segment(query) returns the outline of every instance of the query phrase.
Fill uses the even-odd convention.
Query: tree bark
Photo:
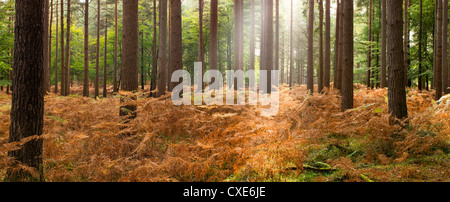
[[[66,71],[65,64],[66,66],[65,59],[65,46],[64,42],[65,38],[64,33],[64,0],[61,0],[61,45],[60,43],[61,47],[61,95],[64,96],[65,94],[65,75],[66,77],[65,69]]]
[[[264,48],[263,54],[264,52],[262,63],[263,61],[263,66],[264,68],[260,70],[266,70],[267,72],[266,91],[262,93],[266,93],[270,94],[271,92],[271,71],[275,68],[273,67],[274,63],[274,41],[273,12],[272,12],[274,7],[273,4],[273,0],[265,0],[264,3],[264,15],[265,13],[264,20],[264,39],[263,50]],[[241,34],[243,34],[243,30],[241,30]]]
[[[386,27],[387,22],[386,18],[387,12],[386,14],[387,8],[386,6],[387,0],[382,0],[382,16],[381,21],[382,19],[381,38],[381,57],[380,55],[381,61],[381,68],[380,83],[380,87],[382,88],[386,88],[387,86],[387,81],[386,76],[387,78],[386,69],[386,44],[386,37],[387,29],[386,31],[387,25]]]
[[[100,48],[100,27],[101,9],[101,1],[99,0],[97,2],[97,36],[96,59],[96,63],[94,87],[94,96],[95,98],[99,97],[99,66]]]
[[[422,37],[423,31],[423,15],[423,1],[421,0],[419,2],[419,10],[420,8],[419,15],[419,43],[418,58],[419,62],[418,75],[418,88],[420,91],[423,90],[423,83],[424,85],[423,79],[422,72],[423,74],[422,63],[422,47],[423,41]]]
[[[106,98],[107,96],[107,37],[107,27],[108,29],[107,22],[107,18],[105,18],[105,37],[104,54],[104,59],[103,76],[103,97]]]
[[[342,75],[342,87],[341,91],[342,97],[342,103],[341,107],[342,111],[345,111],[353,108],[354,93],[353,90],[353,74],[354,76],[353,68],[354,62],[353,31],[353,0],[344,0],[344,17],[343,21],[344,23],[343,42],[344,52],[343,50],[344,55],[344,59]]]
[[[314,93],[314,63],[313,48],[314,41],[313,37],[314,25],[314,0],[310,0],[309,2],[309,6],[308,33],[308,56],[307,77],[307,89],[311,94]]]
[[[341,0],[337,0],[336,2],[337,6],[336,13],[336,21],[335,40],[335,54],[334,73],[334,88],[336,89],[340,89],[339,85],[338,84],[338,76],[339,66],[340,50],[340,14]]]
[[[210,62],[209,60],[211,70],[217,70],[218,68],[218,0],[211,0],[210,27],[210,54],[209,52],[210,58]]]
[[[115,0],[115,36],[114,55],[114,66],[113,85],[113,92],[118,92],[119,89],[118,84],[117,74],[118,72],[118,0]]]
[[[372,37],[372,0],[370,0],[369,5],[368,15],[369,20],[368,25],[368,43],[369,41],[367,56],[367,74],[366,83],[367,87],[371,88],[372,87],[371,74],[372,76],[371,69],[371,59]]]
[[[150,92],[151,90],[150,96],[155,96],[153,92],[154,91],[156,90],[157,80],[158,67],[157,62],[158,58],[157,45],[157,13],[156,0],[153,0],[153,43],[152,52],[153,56],[152,67],[152,77],[150,87]]]
[[[44,85],[43,89],[44,93],[46,93],[50,91],[50,75],[49,77],[50,71],[50,62],[51,60],[49,56],[50,54],[49,49],[49,45],[51,42],[49,39],[49,34],[50,30],[49,23],[49,8],[50,8],[49,4],[49,0],[45,0],[45,5],[44,10],[45,8],[44,15],[44,26],[45,28],[43,38],[44,42]]]
[[[55,89],[54,93],[57,94],[58,92],[58,63],[59,49],[58,51],[59,43],[59,32],[58,34],[59,26],[59,10],[58,12],[59,4],[59,0],[56,0],[56,11],[55,9],[56,17],[56,34],[55,43],[56,41],[55,48],[55,84]]]
[[[123,21],[123,42],[122,49],[123,53],[122,72],[122,90],[126,91],[130,91],[135,92],[138,88],[138,78],[139,56],[139,32],[138,25],[139,27],[138,6],[138,1],[123,1],[123,10],[124,14]]]
[[[14,89],[12,93],[12,102],[10,118],[11,121],[9,143],[17,142],[30,137],[36,137],[23,145],[20,149],[8,152],[8,156],[12,157],[20,163],[35,169],[39,171],[39,180],[43,181],[42,159],[43,151],[43,139],[39,137],[43,134],[44,110],[44,93],[43,89],[44,71],[44,45],[43,40],[45,30],[44,23],[44,1],[26,0],[15,0],[15,36],[13,71],[13,83]],[[9,170],[7,173],[8,180],[14,181],[33,177],[26,171],[22,169],[20,170]]]
[[[443,28],[442,30],[443,25],[442,20],[443,11],[442,0],[438,0],[438,2],[437,9],[438,7],[437,16],[437,22],[436,43],[436,48],[437,46],[436,53],[436,59],[435,76],[434,74],[436,92],[435,96],[435,100],[439,100],[442,96],[442,63],[443,59],[441,58],[445,57],[442,55],[443,51],[442,42],[443,41],[442,34]]]
[[[169,28],[170,32],[169,43],[169,65],[168,63],[169,69],[169,86],[168,90],[171,92],[175,86],[176,86],[181,82],[170,82],[173,73],[178,70],[182,70],[183,68],[182,58],[183,54],[182,49],[182,19],[181,0],[170,0],[170,15],[169,20],[170,18]]]
[[[289,84],[290,88],[292,88],[294,87],[293,76],[294,69],[294,65],[293,52],[294,54],[293,45],[293,0],[291,0],[291,7],[290,30],[290,51],[289,58],[290,56],[289,65]]]
[[[67,21],[67,25],[66,30],[67,28],[66,35],[66,55],[65,76],[65,85],[64,96],[68,96],[70,93],[70,46],[71,26],[71,0],[67,0],[67,15],[66,19]]]
[[[405,0],[404,3],[404,48],[403,46],[404,51],[404,55],[405,71],[405,87],[408,87],[408,76],[407,78],[408,70],[408,43],[409,39],[408,24],[408,10],[409,0]]]
[[[448,44],[448,0],[443,0],[443,16],[442,37],[442,91],[446,94],[450,93],[450,89],[448,89],[449,85],[448,70],[448,48],[447,50]]]
[[[318,82],[318,91],[320,94],[323,90],[324,84],[323,86],[324,67],[324,60],[323,37],[323,14],[323,1],[321,0],[318,1],[319,11],[319,62],[318,79],[317,84]]]
[[[327,88],[331,87],[330,86],[330,84],[331,76],[330,78],[331,72],[331,13],[330,9],[331,5],[331,1],[329,0],[325,0],[325,22],[325,55],[323,79],[323,86]]]
[[[84,37],[84,71],[83,90],[83,96],[85,97],[89,97],[89,1],[87,0],[85,2],[85,22],[84,26],[85,30]]]
[[[387,6],[388,10],[387,14],[388,24],[389,28],[388,29],[388,65],[389,65],[388,84],[389,113],[392,115],[391,124],[396,123],[395,119],[402,119],[407,118],[408,115],[406,101],[406,93],[404,85],[405,74],[405,70],[403,58],[404,57],[402,44],[403,40],[402,25],[403,22],[402,17],[402,1],[386,1],[388,2]]]
[[[279,70],[279,57],[280,51],[279,32],[279,17],[280,19],[279,10],[280,10],[279,6],[279,0],[275,0],[276,2],[275,1],[276,6],[275,10],[276,14],[275,19],[275,56],[274,61],[275,59],[275,64],[274,68],[275,70]]]
[[[160,12],[159,13],[159,24],[160,28],[159,33],[159,50],[158,61],[159,65],[158,78],[158,96],[161,96],[165,94],[166,90],[167,77],[166,76],[168,71],[167,58],[167,5],[167,1],[165,0],[160,0],[159,3]]]

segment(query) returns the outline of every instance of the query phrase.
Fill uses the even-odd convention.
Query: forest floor
[[[450,98],[439,104],[433,100],[433,93],[409,89],[407,95],[409,119],[400,125],[389,125],[387,89],[371,90],[355,83],[355,108],[344,113],[340,112],[340,98],[337,93],[307,95],[305,86],[299,86],[291,90],[286,86],[280,87],[280,113],[273,117],[261,117],[258,106],[174,106],[168,96],[161,98],[146,98],[142,95],[137,101],[137,118],[124,125],[119,115],[120,95],[113,96],[103,99],[84,98],[78,94],[63,97],[52,94],[45,97],[44,140],[44,172],[46,181],[108,181],[162,181],[228,181],[289,182],[372,181],[376,182],[405,181],[425,181],[429,182],[450,181]],[[6,154],[17,145],[8,143],[11,96],[0,91],[0,181],[2,180],[11,161]],[[81,88],[75,88],[74,93],[81,93]]]

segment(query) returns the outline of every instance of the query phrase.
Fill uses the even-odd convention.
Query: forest
[[[450,93],[448,0],[172,0],[0,0],[0,182],[450,182]]]

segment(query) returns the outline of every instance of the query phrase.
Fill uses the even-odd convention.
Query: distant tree
[[[56,40],[55,49],[55,79],[55,89],[54,93],[57,94],[58,92],[58,63],[59,49],[58,51],[59,43],[59,35],[58,31],[59,23],[59,10],[58,12],[59,4],[59,0],[56,0],[56,11],[55,9],[56,17],[56,33],[55,42]]]
[[[43,36],[44,44],[44,85],[43,89],[45,93],[49,92],[50,90],[50,78],[49,74],[50,70],[50,61],[51,61],[49,57],[50,54],[49,49],[49,45],[48,45],[50,41],[49,38],[49,29],[50,31],[49,24],[49,0],[45,0],[44,3],[45,1],[44,21],[45,31]]]
[[[71,0],[67,0],[67,14],[66,18],[67,22],[66,41],[66,57],[65,55],[66,59],[65,71],[64,81],[65,85],[63,86],[65,87],[63,96],[68,96],[70,93],[70,52],[71,46],[70,48],[70,43],[71,37],[70,39],[71,33]]]
[[[104,53],[104,58],[103,75],[103,89],[102,94],[103,92],[103,97],[106,98],[107,96],[107,49],[107,39],[108,39],[107,35],[108,31],[107,33],[108,27],[107,25],[108,21],[106,17],[105,20],[105,36]]]
[[[448,89],[449,85],[448,64],[448,48],[447,50],[448,44],[448,0],[443,0],[443,8],[442,6],[443,13],[442,20],[443,18],[442,27],[442,91],[446,94],[450,93],[450,89]]]
[[[119,89],[118,84],[117,74],[118,70],[118,0],[115,0],[115,36],[114,55],[114,69],[113,82],[113,86],[114,92],[118,92]]]
[[[371,82],[372,74],[371,68],[372,52],[372,11],[372,0],[369,0],[368,15],[368,42],[367,61],[367,72],[366,83],[367,87],[371,88],[372,86],[372,80]]]
[[[443,8],[442,3],[443,5],[442,0],[438,0],[437,11],[437,20],[436,41],[436,59],[435,72],[434,79],[436,83],[435,84],[436,93],[435,96],[435,100],[439,100],[442,96],[442,70],[443,68],[442,63],[443,59],[441,58],[445,57],[441,54],[443,53],[442,48],[443,50],[442,43],[443,45],[442,40],[443,40],[442,35],[443,30],[442,27],[443,27],[442,18],[443,13],[442,8]]]
[[[43,181],[42,161],[43,149],[43,140],[40,136],[43,134],[44,112],[44,93],[43,89],[44,85],[44,46],[43,39],[45,31],[44,20],[44,1],[28,0],[15,0],[15,41],[14,45],[13,82],[14,89],[12,93],[12,101],[10,118],[11,122],[10,126],[9,143],[18,142],[26,138],[35,137],[16,150],[8,152],[8,156],[23,164],[39,171],[39,180]],[[8,180],[15,181],[32,177],[29,173],[22,168],[21,170],[9,170],[7,173]]]
[[[97,2],[97,36],[96,55],[96,63],[95,72],[94,91],[94,98],[99,97],[99,73],[100,47],[100,28],[101,10],[101,1],[99,0]]]
[[[152,52],[153,56],[152,65],[152,77],[150,87],[150,92],[151,90],[150,96],[155,96],[153,93],[154,90],[156,90],[157,80],[158,67],[157,63],[158,58],[157,45],[157,11],[156,0],[153,0],[153,41]]]
[[[309,0],[309,16],[308,21],[309,19],[308,26],[308,55],[307,76],[307,89],[311,95],[314,91],[314,62],[313,49],[314,39],[313,35],[314,27],[314,0]]]

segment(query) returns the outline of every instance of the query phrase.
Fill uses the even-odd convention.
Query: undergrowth
[[[307,95],[305,86],[298,86],[291,90],[286,86],[281,86],[279,114],[273,117],[261,117],[258,106],[173,106],[169,96],[158,98],[146,98],[143,91],[135,103],[138,107],[137,118],[124,125],[119,115],[120,95],[102,99],[84,98],[76,95],[63,97],[52,94],[45,97],[44,133],[44,176],[46,181],[77,181],[114,182],[155,181],[159,182],[192,181],[274,181],[278,182],[293,181],[450,181],[450,101],[436,105],[432,93],[410,89],[407,96],[409,119],[400,125],[389,125],[386,89],[369,90],[360,85],[355,85],[355,108],[346,112],[340,112],[340,96],[334,90],[324,94]],[[9,130],[10,96],[0,91],[0,181],[4,177],[13,160],[7,157],[7,152],[17,148],[16,144],[8,143]],[[128,137],[120,134],[135,134]]]

